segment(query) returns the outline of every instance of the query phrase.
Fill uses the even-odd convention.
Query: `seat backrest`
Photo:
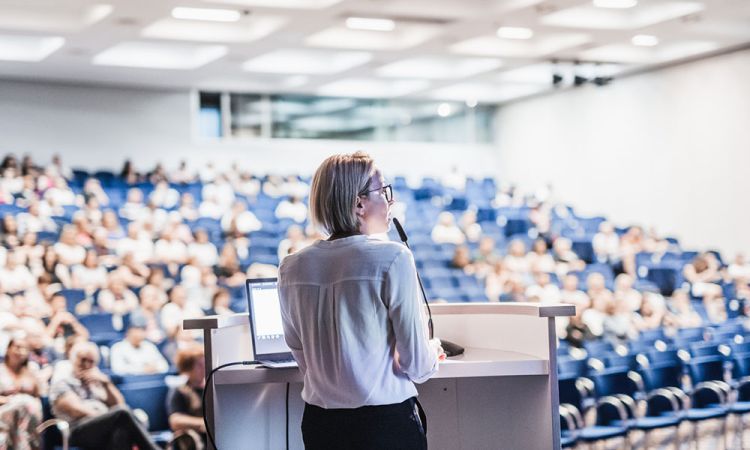
[[[690,345],[690,353],[693,358],[713,356],[723,356],[719,350],[719,344],[715,343],[694,343]]]
[[[566,359],[560,358],[557,363],[558,373],[567,376],[574,376],[578,377],[585,376],[589,369],[587,359],[564,358]]]
[[[113,333],[117,332],[113,325],[112,319],[113,315],[110,313],[99,313],[95,314],[82,315],[78,318],[80,322],[92,335],[104,333]]]
[[[748,353],[750,353],[750,342],[743,342],[739,343],[733,343],[729,344],[733,355],[738,355]]]
[[[652,365],[665,364],[663,363],[677,364],[681,366],[682,362],[678,355],[678,350],[674,349],[662,351],[654,350],[650,351],[646,354],[649,361]]]
[[[145,411],[149,418],[149,431],[161,431],[169,429],[166,407],[166,400],[168,392],[168,386],[162,381],[152,381],[154,382],[131,383],[120,386],[120,390],[125,398],[126,403],[133,409],[139,408]]]
[[[682,388],[682,375],[683,373],[681,364],[666,362],[664,363],[654,364],[647,368],[644,368],[640,371],[644,381],[645,388],[649,391],[660,388],[667,387],[675,387]]]
[[[638,388],[635,382],[629,375],[630,371],[626,369],[615,368],[606,370],[599,372],[593,373],[590,377],[594,383],[597,398],[615,394],[624,394],[632,397],[638,392]]]
[[[558,378],[559,395],[560,399],[560,404],[569,404],[575,407],[581,412],[584,410],[582,409],[584,396],[577,384],[579,377],[575,376],[562,376]]]
[[[738,353],[733,355],[733,379],[740,379],[744,377],[750,376],[750,353]]]
[[[724,381],[724,358],[719,356],[706,356],[708,357],[693,358],[688,364],[689,373],[693,384],[695,384],[706,381]]]

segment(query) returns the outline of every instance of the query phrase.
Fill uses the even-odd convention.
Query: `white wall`
[[[736,251],[750,250],[750,106],[750,51],[743,51],[620,80],[607,87],[585,87],[516,103],[500,109],[496,126],[500,162],[499,171],[503,179],[525,185],[553,184],[556,195],[587,213],[607,215],[619,224],[637,223],[656,226],[659,232],[680,237],[685,244],[701,248],[719,248],[732,257]]]
[[[178,160],[185,158],[194,166],[212,160],[223,166],[236,160],[258,173],[311,173],[326,156],[336,152],[369,151],[386,174],[431,175],[445,173],[455,164],[468,174],[491,175],[497,167],[497,154],[493,145],[355,142],[308,140],[268,140],[241,144],[197,142],[191,138],[191,97],[188,92],[45,84],[0,81],[0,152],[29,153],[40,161],[47,161],[54,152],[60,152],[68,165],[90,168],[120,168],[125,157],[131,157],[138,168],[151,168],[155,162],[162,161],[169,168],[176,166]]]

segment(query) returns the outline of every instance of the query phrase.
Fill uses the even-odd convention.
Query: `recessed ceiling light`
[[[501,38],[508,39],[529,39],[534,36],[533,30],[523,27],[501,27],[497,29],[497,36]]]
[[[395,22],[389,19],[356,17],[350,17],[346,19],[346,26],[351,29],[374,31],[393,31],[395,28]]]
[[[191,70],[200,67],[224,56],[228,51],[227,46],[217,45],[198,45],[133,41],[123,41],[109,48],[94,56],[92,63],[96,65],[128,67],[137,68],[184,70]]]
[[[175,7],[170,14],[177,19],[206,21],[229,22],[235,22],[240,20],[241,16],[240,11],[229,9],[203,8],[181,7]]]
[[[659,40],[656,36],[639,34],[632,37],[631,41],[633,45],[647,47],[652,47],[658,45]]]
[[[593,5],[600,8],[625,9],[634,7],[638,4],[638,0],[593,0]]]
[[[448,103],[440,103],[437,109],[437,112],[440,117],[447,117],[451,114],[453,110],[452,106]]]
[[[467,107],[472,108],[476,107],[478,105],[478,101],[476,99],[472,98],[465,100],[465,102]]]

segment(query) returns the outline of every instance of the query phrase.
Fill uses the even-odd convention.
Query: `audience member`
[[[88,342],[79,342],[73,346],[70,357],[73,362],[73,371],[71,375],[60,379],[51,387],[50,398],[53,415],[70,423],[70,445],[87,448],[104,448],[118,450],[131,450],[134,444],[141,450],[155,450],[159,448],[150,440],[148,433],[125,404],[124,398],[111,379],[98,369],[99,353],[95,344]]]
[[[40,438],[36,430],[42,419],[42,407],[40,399],[42,388],[34,369],[29,363],[29,348],[25,339],[19,336],[10,340],[5,353],[5,359],[0,365],[0,447],[20,450],[41,448]]]
[[[168,363],[155,345],[147,339],[147,321],[146,317],[135,312],[130,315],[130,322],[126,334],[125,339],[114,344],[111,349],[110,356],[110,363],[113,372],[120,375],[133,375],[159,373],[165,373],[168,369]]]

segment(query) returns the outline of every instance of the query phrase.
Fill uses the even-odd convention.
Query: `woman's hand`
[[[438,358],[439,361],[444,361],[447,357],[441,345],[441,341],[437,338],[434,338],[429,341],[429,345],[432,350],[436,351]]]

